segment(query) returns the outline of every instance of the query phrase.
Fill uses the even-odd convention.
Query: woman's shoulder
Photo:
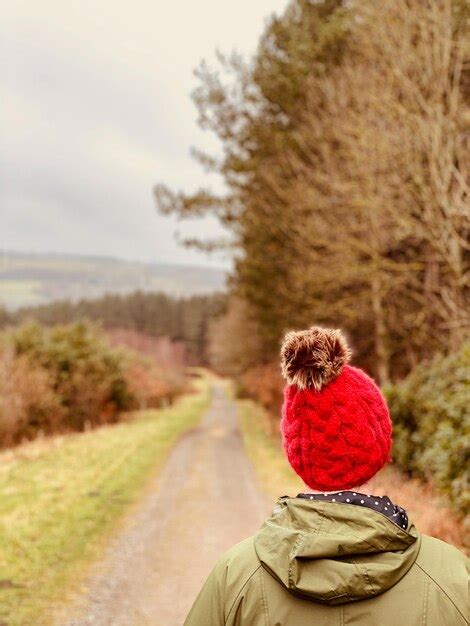
[[[436,538],[422,535],[420,550],[415,563],[427,577],[438,593],[444,595],[463,616],[468,611],[468,588],[469,560],[464,553],[453,546]]]
[[[220,570],[224,570],[228,574],[230,574],[230,578],[239,578],[249,577],[257,570],[261,567],[261,565],[255,550],[254,543],[254,537],[249,537],[233,546],[222,555],[219,560],[216,567]]]

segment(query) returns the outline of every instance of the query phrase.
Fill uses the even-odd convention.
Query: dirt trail
[[[211,406],[198,428],[185,435],[174,448],[163,471],[153,487],[107,551],[103,560],[90,576],[87,586],[89,590],[74,612],[75,617],[62,622],[63,626],[172,626],[181,625],[202,583],[221,553],[235,543],[255,532],[269,513],[270,504],[260,492],[245,452],[237,424],[236,409],[221,386],[215,385]]]

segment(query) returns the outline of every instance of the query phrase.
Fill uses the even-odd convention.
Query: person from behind
[[[468,560],[457,549],[439,540],[419,533],[403,508],[387,496],[371,494],[367,483],[390,459],[392,427],[385,399],[372,379],[362,370],[349,365],[350,351],[341,331],[314,327],[308,330],[287,333],[281,351],[281,368],[286,381],[281,426],[284,450],[291,465],[306,485],[306,490],[295,497],[282,496],[277,502],[271,516],[256,535],[234,546],[217,563],[198,596],[185,622],[185,626],[363,626],[463,626],[468,624]]]

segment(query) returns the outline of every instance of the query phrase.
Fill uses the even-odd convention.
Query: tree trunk
[[[385,314],[382,295],[381,282],[378,272],[374,271],[371,282],[372,309],[374,317],[374,338],[376,361],[375,365],[378,381],[381,386],[390,380],[389,365],[389,357],[387,347],[387,330],[385,320]]]

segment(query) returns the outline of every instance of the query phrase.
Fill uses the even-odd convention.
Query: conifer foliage
[[[160,211],[189,217],[214,213],[228,229],[236,258],[232,281],[232,294],[243,301],[260,340],[250,342],[263,362],[275,361],[284,331],[318,325],[346,328],[351,338],[355,361],[364,366],[382,383],[402,377],[420,361],[459,346],[469,327],[469,231],[468,178],[469,68],[464,45],[469,6],[459,0],[397,0],[385,4],[368,0],[359,2],[292,0],[284,14],[269,21],[253,60],[220,55],[214,69],[204,62],[198,69],[199,85],[194,95],[202,126],[220,138],[223,149],[219,159],[196,153],[205,166],[222,175],[227,193],[221,197],[204,188],[189,196],[157,184],[155,194]],[[218,242],[202,242],[207,247],[222,245]]]

